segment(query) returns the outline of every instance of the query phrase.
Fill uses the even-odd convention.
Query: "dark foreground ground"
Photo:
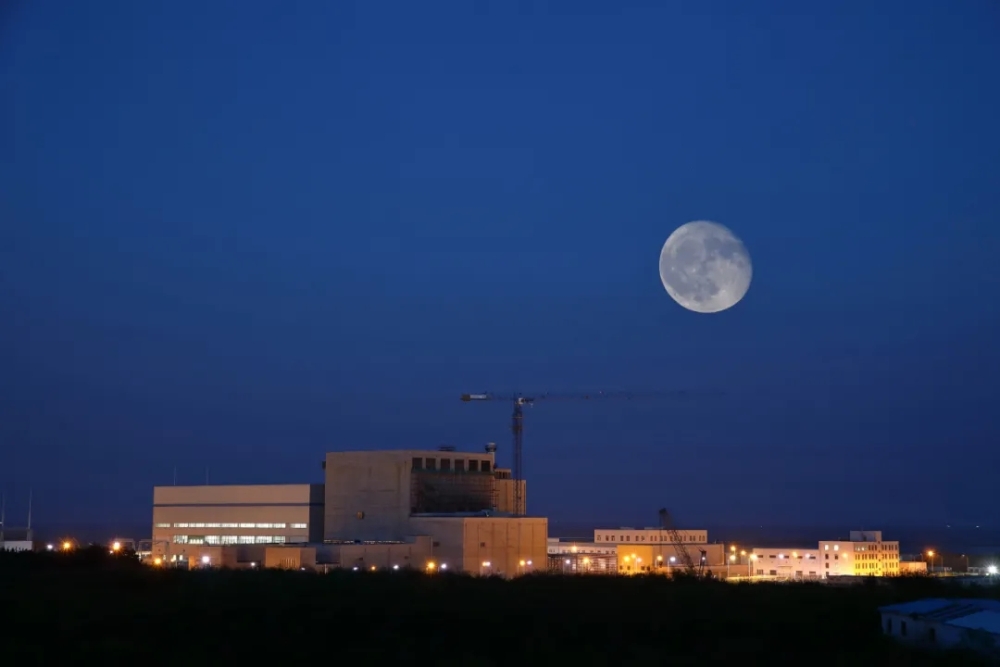
[[[325,662],[352,660],[357,664],[486,665],[570,665],[612,665],[638,660],[645,664],[727,664],[948,665],[983,664],[966,655],[913,652],[899,647],[880,635],[879,605],[936,595],[991,595],[991,589],[950,590],[932,580],[903,580],[846,587],[815,585],[743,584],[649,578],[531,576],[512,581],[396,572],[316,574],[268,571],[156,571],[98,549],[95,553],[0,555],[1,661],[5,664],[191,664],[229,664],[240,661],[321,659]]]

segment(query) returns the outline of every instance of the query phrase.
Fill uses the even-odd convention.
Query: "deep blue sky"
[[[462,391],[725,390],[726,398],[538,404],[525,418],[530,511],[577,522],[654,522],[657,507],[669,506],[682,524],[988,524],[996,521],[1000,307],[1000,88],[1000,12],[991,0],[841,0],[837,2],[386,2],[167,2],[34,0],[0,12],[0,481],[15,521],[33,485],[37,522],[149,521],[152,485],[205,481],[236,483],[319,481],[322,453],[339,449],[499,445],[503,463],[509,461],[508,405],[459,403]],[[674,228],[691,219],[716,219],[742,237],[754,259],[755,279],[744,302],[716,316],[685,312],[666,295],[656,272],[660,246]]]

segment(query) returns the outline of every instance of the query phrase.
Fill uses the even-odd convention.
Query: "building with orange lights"
[[[817,548],[754,548],[751,557],[753,575],[783,579],[810,579],[843,576],[896,576],[900,574],[899,542],[883,540],[881,531],[851,531],[847,540],[827,540],[819,542]]]

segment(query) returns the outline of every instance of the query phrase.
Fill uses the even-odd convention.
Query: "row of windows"
[[[187,544],[198,545],[202,544],[213,545],[258,544],[279,544],[287,542],[285,536],[245,536],[223,535],[210,535],[204,536],[174,535],[172,541],[177,544]]]
[[[290,524],[282,523],[196,523],[180,522],[178,523],[157,523],[156,528],[233,528],[256,529],[285,529],[290,527],[292,529],[307,529],[307,523],[294,523]]]
[[[412,460],[412,468],[415,470],[434,470],[462,472],[480,472],[489,473],[492,467],[490,460],[454,459],[444,458],[438,459],[432,458],[414,457]]]
[[[634,542],[669,543],[673,541],[669,537],[659,534],[652,535],[648,541],[647,536],[643,534],[636,534]],[[595,535],[595,542],[632,542],[631,535],[618,536],[609,534],[610,535]],[[679,534],[681,542],[704,544],[706,539],[704,536],[684,534]]]
[[[875,544],[866,544],[862,545],[858,544],[854,544],[854,552],[860,552],[871,551],[898,552],[899,547],[898,543],[877,543]],[[833,544],[833,551],[839,551],[839,544]],[[829,551],[830,549],[830,544],[824,545],[824,550]]]

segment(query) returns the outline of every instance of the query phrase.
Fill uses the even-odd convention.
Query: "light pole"
[[[758,558],[756,554],[752,553],[749,556],[750,565],[749,566],[749,576],[751,581],[753,580],[754,574],[753,570],[755,562]]]
[[[730,577],[730,567],[732,563],[736,561],[736,555],[734,554],[730,554],[727,564],[727,581]]]
[[[930,560],[930,567],[932,572],[933,572],[935,552],[934,550],[928,550],[927,555]],[[943,566],[943,556],[942,558],[942,568]]]

